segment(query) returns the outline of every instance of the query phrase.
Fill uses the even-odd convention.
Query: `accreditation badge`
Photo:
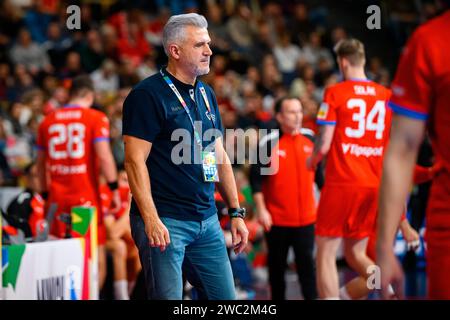
[[[202,151],[201,156],[202,154],[202,165],[204,181],[207,182],[219,182],[215,152],[209,151]]]

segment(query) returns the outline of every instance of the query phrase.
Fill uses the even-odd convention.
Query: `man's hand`
[[[112,192],[112,196],[111,209],[110,213],[114,215],[120,211],[122,204],[120,197],[120,194],[118,189],[117,189]]]
[[[404,219],[400,224],[400,228],[402,235],[404,239],[407,243],[407,246],[408,250],[417,250],[420,245],[420,237],[417,231],[413,228],[411,226],[408,221],[408,220]]]
[[[161,251],[165,251],[165,249],[169,246],[170,242],[170,238],[168,230],[159,217],[154,218],[156,219],[152,219],[145,223],[145,231],[149,240],[150,247],[160,247]]]
[[[242,252],[245,248],[248,242],[248,235],[249,233],[245,224],[244,220],[241,218],[231,218],[231,224],[232,242],[235,254],[238,254]]]
[[[444,167],[443,162],[439,161],[438,161],[429,169],[430,171],[430,175],[432,180],[438,173],[444,169]]]
[[[393,251],[392,247],[384,250],[377,250],[377,265],[379,266],[381,274],[381,291],[382,299],[388,300],[393,298],[391,293],[388,289],[389,285],[392,285],[396,298],[400,299],[404,299],[404,276],[402,268],[398,260]]]
[[[307,169],[311,171],[315,171],[317,167],[317,166],[313,161],[313,156],[311,156],[307,158],[306,165]]]
[[[257,209],[257,214],[258,220],[263,227],[266,232],[269,232],[273,223],[272,220],[272,218],[270,212],[265,208],[261,208]]]

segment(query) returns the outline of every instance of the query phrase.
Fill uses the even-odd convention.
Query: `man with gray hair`
[[[124,103],[123,114],[123,137],[125,145],[125,165],[133,197],[130,213],[132,234],[138,248],[145,275],[149,299],[182,299],[182,272],[196,289],[201,299],[235,299],[235,293],[232,272],[222,231],[219,224],[214,198],[215,185],[219,190],[229,209],[235,253],[241,253],[247,244],[248,232],[243,220],[245,212],[239,205],[235,181],[229,159],[223,148],[222,135],[223,129],[215,96],[211,88],[200,81],[196,77],[209,73],[211,51],[206,19],[197,13],[172,16],[164,27],[163,36],[164,49],[168,57],[168,65],[158,73],[145,79],[135,86]],[[179,143],[180,131],[183,139]]]

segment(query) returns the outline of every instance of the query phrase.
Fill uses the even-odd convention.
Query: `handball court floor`
[[[426,293],[426,277],[425,270],[417,270],[413,271],[405,271],[405,295],[407,299],[425,299]],[[267,268],[258,268],[261,270],[255,270],[255,274],[258,276],[254,286],[255,292],[255,300],[270,300],[270,289],[267,280]],[[286,283],[286,300],[299,300],[303,299],[300,286],[297,280],[297,275],[295,271],[288,269],[285,275]],[[346,266],[341,266],[338,268],[339,274],[340,284],[345,283],[354,278],[356,274]],[[378,298],[377,294],[371,294],[368,299],[376,299]]]
[[[423,267],[416,267],[415,262],[412,267],[405,266],[405,291],[406,299],[425,299],[426,295],[426,275]],[[266,266],[253,269],[252,273],[254,281],[252,289],[254,290],[249,296],[246,291],[237,289],[237,298],[241,300],[270,300],[270,288],[268,282],[268,274]],[[303,300],[300,286],[297,280],[297,275],[292,266],[287,269],[285,274],[286,286],[286,300]],[[357,275],[342,262],[338,264],[339,279],[340,284],[348,282]],[[101,291],[100,299],[105,300],[109,300],[113,299],[112,294],[112,276],[108,274],[104,290]],[[141,300],[146,298],[145,288],[142,280],[138,281],[137,286],[132,294],[131,299]],[[379,299],[377,293],[370,294],[368,299]],[[109,267],[111,267],[111,259],[108,261]]]

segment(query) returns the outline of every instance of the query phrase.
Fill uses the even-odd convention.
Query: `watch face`
[[[245,208],[232,208],[230,209],[229,210],[229,215],[232,217],[240,217],[244,218],[245,216],[246,211]]]

